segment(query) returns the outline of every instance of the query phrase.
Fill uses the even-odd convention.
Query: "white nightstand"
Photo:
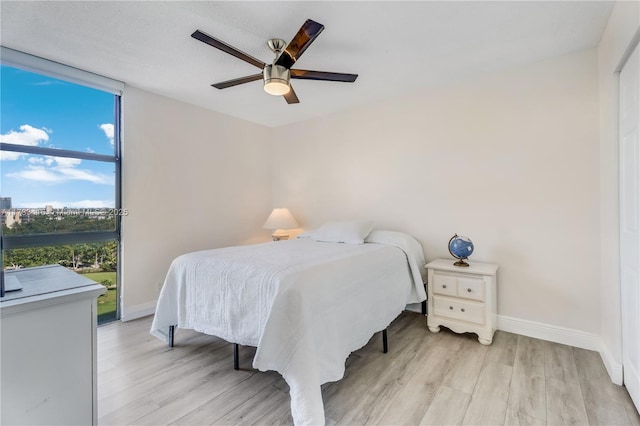
[[[496,327],[497,306],[496,287],[496,273],[499,265],[473,262],[468,262],[470,267],[459,267],[453,265],[454,259],[440,259],[431,262],[426,265],[428,272],[428,307],[427,324],[430,331],[436,333],[440,331],[440,326],[444,326],[457,333],[469,332],[476,333],[481,344],[487,345],[491,344]]]

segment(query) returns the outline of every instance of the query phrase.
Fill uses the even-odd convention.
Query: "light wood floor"
[[[640,425],[640,419],[625,389],[611,383],[598,353],[498,331],[491,346],[480,345],[474,335],[457,335],[446,330],[434,335],[427,330],[423,316],[405,311],[389,328],[389,353],[382,354],[380,333],[376,334],[368,345],[352,354],[347,361],[345,376],[341,381],[323,385],[323,394],[327,424],[373,424],[396,425],[405,424],[540,425],[549,424]],[[232,345],[217,338],[186,330],[177,331],[175,348],[170,348],[148,333],[151,321],[150,317],[130,322],[109,324],[98,329],[98,408],[100,425],[146,425],[291,424],[288,387],[276,372],[261,373],[251,369],[251,363],[255,348],[240,348],[241,371],[232,370]]]

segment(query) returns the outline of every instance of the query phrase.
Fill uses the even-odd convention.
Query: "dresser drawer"
[[[463,278],[461,277],[457,279],[457,296],[462,298],[483,301],[485,300],[485,285],[484,280],[476,278]]]
[[[461,320],[477,324],[484,324],[485,320],[485,303],[469,302],[451,298],[434,296],[434,315],[454,319]]]
[[[457,296],[457,277],[451,275],[435,274],[434,273],[433,292],[435,294],[440,294],[444,295]]]

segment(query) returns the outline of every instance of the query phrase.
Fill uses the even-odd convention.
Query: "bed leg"
[[[174,336],[175,326],[171,325],[173,326],[169,326],[168,341],[168,346],[170,347],[174,347]]]
[[[382,331],[383,347],[383,353],[387,353],[388,351],[387,333],[387,329],[385,329]]]
[[[234,370],[239,370],[239,345],[234,343],[234,352],[233,356],[234,360],[233,359],[234,365]]]

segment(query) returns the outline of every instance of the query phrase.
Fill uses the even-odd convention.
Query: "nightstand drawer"
[[[485,300],[485,285],[484,280],[480,279],[472,278],[457,278],[457,295],[462,298],[483,301]]]
[[[474,277],[435,272],[433,276],[433,293],[436,294],[458,297],[475,300],[485,301],[485,284],[483,279]]]
[[[457,296],[457,277],[450,275],[434,274],[433,293],[453,296]]]
[[[434,315],[465,321],[478,324],[484,324],[485,309],[485,305],[482,303],[467,302],[449,298],[434,296]]]

